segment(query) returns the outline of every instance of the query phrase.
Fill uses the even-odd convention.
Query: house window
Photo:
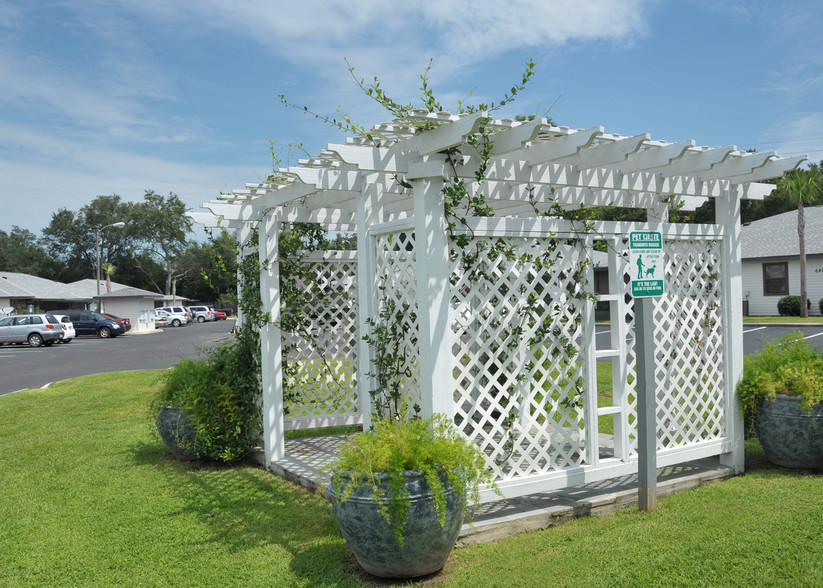
[[[763,286],[764,296],[777,295],[787,295],[789,291],[788,276],[788,262],[780,262],[778,263],[763,263]]]

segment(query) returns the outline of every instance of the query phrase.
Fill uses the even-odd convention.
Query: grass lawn
[[[89,376],[59,383],[45,390],[31,390],[0,397],[0,586],[370,586],[370,579],[359,572],[324,500],[251,465],[224,466],[176,463],[157,436],[145,407],[161,372],[141,371]],[[456,550],[441,573],[420,583],[424,586],[682,586],[823,585],[823,476],[788,471],[766,465],[756,441],[747,446],[750,471],[744,476],[659,500],[659,511],[650,514],[631,509],[607,517],[579,520],[557,528],[517,536],[495,543]]]

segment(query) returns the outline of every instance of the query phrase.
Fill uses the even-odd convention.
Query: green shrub
[[[245,455],[250,448],[258,444],[261,427],[261,417],[258,400],[259,396],[256,370],[249,371],[249,361],[242,345],[235,341],[210,350],[201,359],[195,360],[183,358],[165,374],[164,383],[153,402],[154,415],[165,406],[177,406],[189,413],[197,433],[195,443],[191,450],[198,458],[226,461],[232,461]]]
[[[778,393],[800,397],[804,408],[809,409],[823,400],[823,358],[820,351],[810,345],[800,332],[793,332],[771,341],[760,351],[744,358],[744,366],[743,375],[737,387],[739,402],[745,418],[749,421],[754,416],[759,402],[766,398],[774,398]]]
[[[777,307],[779,315],[784,316],[801,316],[801,300],[799,296],[784,296],[778,300]]]
[[[823,314],[823,298],[821,298],[818,303],[819,309],[822,316]]]

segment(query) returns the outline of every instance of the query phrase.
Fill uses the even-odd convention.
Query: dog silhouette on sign
[[[656,265],[655,265],[650,268],[646,269],[646,276],[647,278],[653,276],[655,271]]]

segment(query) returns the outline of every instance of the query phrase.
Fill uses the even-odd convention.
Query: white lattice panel
[[[500,480],[527,476],[587,463],[583,409],[584,396],[581,351],[581,315],[584,304],[581,295],[587,286],[582,279],[582,263],[587,260],[580,240],[508,238],[504,241],[496,238],[476,238],[468,248],[478,252],[478,274],[462,271],[458,248],[453,251],[451,327],[455,336],[455,421],[459,428],[482,449],[489,466]]]
[[[406,307],[404,321],[408,329],[405,338],[405,344],[401,352],[406,357],[399,371],[402,373],[400,385],[403,400],[410,411],[421,405],[419,363],[419,327],[417,317],[418,309],[415,264],[415,235],[410,231],[377,235],[374,240],[376,253],[375,262],[378,284],[376,316],[380,313],[386,300],[393,300],[398,309]]]
[[[720,437],[725,434],[723,349],[720,275],[721,269],[721,245],[719,241],[671,241],[666,243],[666,295],[657,301],[654,312],[655,338],[657,345],[655,376],[658,388],[658,433],[657,437],[658,449],[683,446]]]
[[[284,347],[291,350],[285,359],[296,372],[293,380],[286,383],[299,392],[296,399],[286,405],[288,419],[310,419],[320,424],[326,419],[359,413],[357,366],[357,353],[359,337],[357,310],[357,264],[351,255],[349,259],[331,259],[309,262],[318,279],[310,285],[300,284],[309,302],[304,310],[307,327],[299,333],[283,333]]]

